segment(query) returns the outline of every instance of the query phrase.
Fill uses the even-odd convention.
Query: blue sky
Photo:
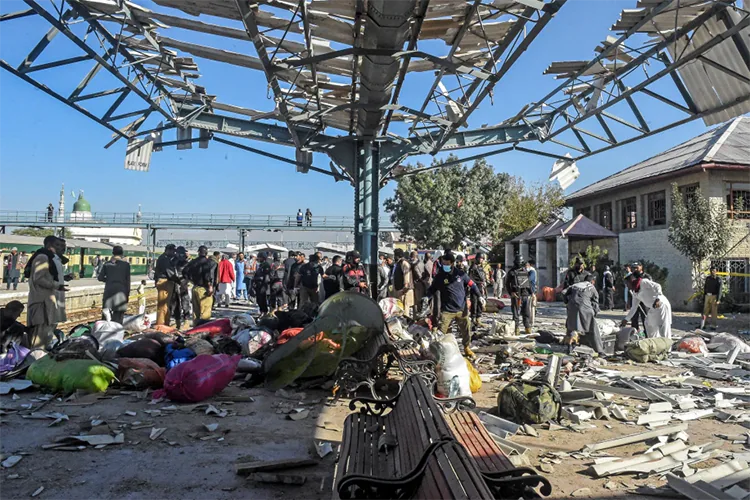
[[[208,149],[177,150],[173,147],[153,155],[150,173],[123,170],[125,143],[121,140],[109,149],[104,149],[112,133],[7,72],[0,70],[0,205],[1,209],[42,210],[50,202],[57,204],[61,182],[65,183],[68,204],[71,190],[84,189],[94,211],[133,212],[140,203],[144,212],[171,212],[289,214],[308,207],[317,215],[351,215],[353,208],[353,189],[345,182],[334,183],[330,177],[315,173],[297,174],[292,166],[213,142]],[[607,36],[622,9],[635,7],[635,0],[570,0],[494,90],[494,107],[487,99],[471,118],[470,127],[498,123],[517,112],[522,106],[543,96],[559,82],[541,73],[552,61],[591,59],[594,47]],[[578,162],[582,177],[568,190],[573,191],[707,130],[700,120],[678,128]],[[261,110],[272,110],[263,73],[195,58],[202,75],[198,82],[223,101]],[[26,18],[3,23],[0,32],[0,57],[16,67],[49,27],[42,19]],[[551,159],[522,153],[509,153],[489,159],[496,170],[518,175],[531,182],[546,180],[551,166]],[[35,74],[51,87],[70,92],[92,64],[86,62]],[[216,42],[217,38],[171,29],[168,36],[255,55],[252,44],[237,40]],[[429,74],[409,76],[399,101],[418,108],[423,100]],[[42,63],[56,56],[68,57],[79,54],[59,35],[37,62]],[[292,149],[260,143],[249,144],[293,159]],[[0,14],[24,9],[25,3],[13,0],[0,1]],[[107,89],[113,80],[99,74],[86,92]],[[327,157],[315,154],[314,165],[327,167]],[[395,184],[391,182],[381,193],[381,200],[391,195]],[[655,115],[660,119],[671,116],[661,105]],[[144,0],[143,5],[164,12],[175,13]],[[655,112],[653,101],[639,103]],[[665,94],[674,97],[674,90],[664,86]],[[462,156],[478,153],[474,150],[464,150]],[[427,164],[431,157],[417,158]],[[202,21],[217,22],[202,16]]]

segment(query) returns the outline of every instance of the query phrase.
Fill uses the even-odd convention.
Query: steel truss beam
[[[685,37],[715,15],[719,18],[726,13],[727,3],[717,2],[690,21],[671,31],[658,42],[638,51],[638,56],[608,74],[598,83],[600,90],[612,85],[614,92],[607,92],[608,98],[600,104],[585,107],[580,103],[588,96],[596,97],[594,84],[581,78],[587,70],[603,60],[619,47],[623,46],[626,39],[674,2],[666,1],[653,8],[651,12],[599,55],[542,100],[535,103],[524,112],[521,119],[527,120],[535,116],[552,97],[567,89],[583,85],[589,86],[579,93],[572,95],[551,111],[545,108],[545,113],[552,115],[552,125],[547,136],[540,140],[561,143],[556,138],[566,131],[570,131],[576,138],[582,148],[564,145],[582,153],[577,160],[605,151],[729,108],[749,98],[742,98],[714,109],[699,112],[677,73],[678,69],[691,61],[696,60],[706,63],[745,83],[747,78],[707,58],[704,54],[717,45],[728,39],[735,40],[740,31],[750,26],[750,13],[735,24],[730,22],[725,32],[712,38],[686,55],[681,55],[671,62],[664,51],[678,40]],[[689,115],[685,118],[653,130],[633,97],[639,94],[651,97]],[[632,74],[645,63],[652,60],[658,60],[664,64],[664,68],[644,78],[635,85],[628,87],[623,78]],[[679,103],[646,87],[666,76],[671,78],[685,103]],[[608,119],[635,130],[637,135],[624,140],[618,140],[608,125]],[[606,110],[621,102],[626,103],[637,123],[636,125]],[[582,129],[583,122],[595,119],[607,137]],[[583,135],[595,138],[604,144],[594,147],[583,140]]]

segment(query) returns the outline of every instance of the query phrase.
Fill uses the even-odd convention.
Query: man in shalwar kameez
[[[633,297],[632,306],[622,323],[625,324],[630,321],[637,311],[639,307],[646,312],[645,325],[646,331],[648,338],[662,337],[665,338],[671,338],[671,328],[672,320],[671,305],[668,299],[663,295],[661,285],[658,283],[645,278],[636,278],[630,280],[628,284]]]
[[[599,296],[595,286],[588,278],[587,280],[570,285],[565,291],[567,302],[567,316],[566,325],[568,337],[575,338],[576,334],[584,335],[580,340],[600,354],[605,354],[603,345],[595,317],[599,312]]]

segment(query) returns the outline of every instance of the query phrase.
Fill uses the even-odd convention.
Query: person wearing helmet
[[[448,333],[453,322],[455,322],[460,333],[465,355],[470,358],[476,357],[470,348],[471,336],[471,328],[468,311],[467,298],[467,289],[478,295],[479,291],[476,285],[464,271],[455,265],[456,259],[452,253],[446,253],[441,258],[441,268],[435,276],[423,302],[427,302],[431,297],[436,296],[439,301],[438,323],[440,331],[444,334]]]
[[[476,255],[474,260],[469,269],[468,275],[475,283],[480,293],[476,296],[472,295],[471,299],[471,313],[473,325],[477,329],[481,324],[481,318],[482,312],[486,303],[487,291],[487,287],[491,280],[491,273],[485,261],[485,255],[479,251]]]
[[[343,287],[345,291],[351,291],[369,295],[369,279],[367,271],[361,261],[361,256],[358,251],[354,250],[346,253],[346,263],[343,269]]]
[[[281,261],[281,254],[278,252],[273,252],[273,261],[270,265],[270,278],[269,301],[269,306],[272,313],[283,306],[285,304],[284,289],[285,270],[284,265]]]
[[[258,262],[254,279],[254,285],[257,301],[261,314],[266,315],[269,310],[269,297],[271,278],[271,268],[270,264],[267,260],[267,253],[264,251],[258,253]]]
[[[505,287],[511,298],[511,307],[514,323],[515,321],[515,335],[518,335],[520,331],[520,323],[522,319],[527,334],[531,334],[530,313],[531,302],[530,297],[532,293],[531,285],[528,272],[525,268],[525,263],[522,255],[516,255],[514,262],[514,268],[507,273]]]

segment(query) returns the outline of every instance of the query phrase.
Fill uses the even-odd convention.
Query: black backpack
[[[302,285],[307,288],[317,288],[318,284],[316,269],[316,266],[311,263],[307,263],[300,269],[301,281]]]

